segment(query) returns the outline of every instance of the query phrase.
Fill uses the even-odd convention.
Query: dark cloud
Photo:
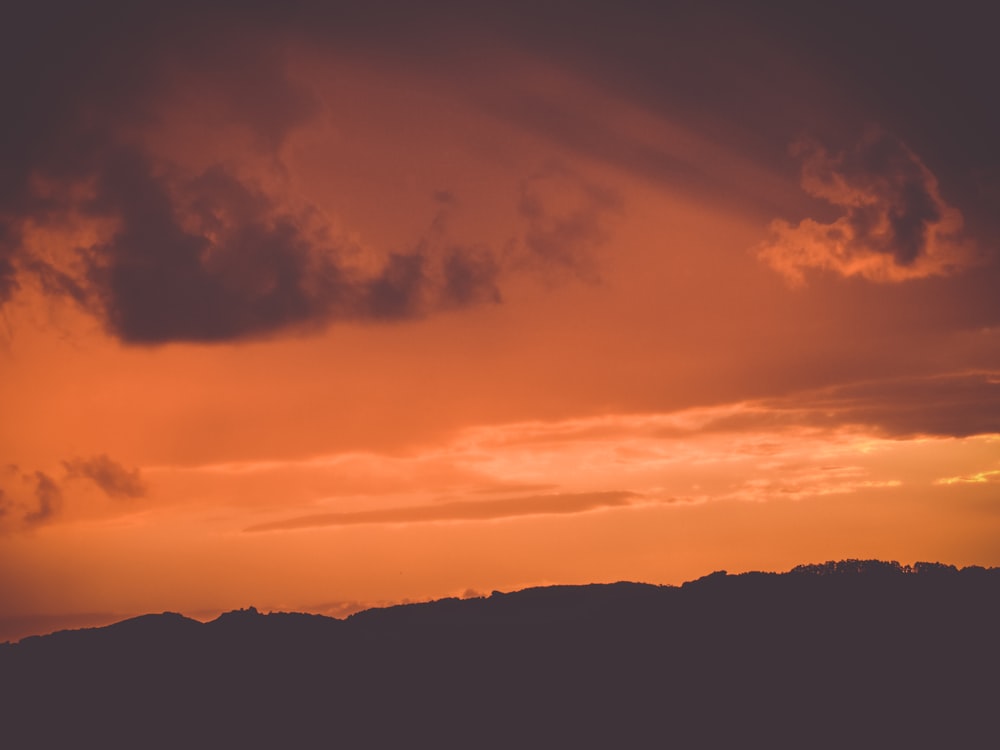
[[[890,438],[912,438],[922,436],[967,437],[977,435],[1000,434],[1000,372],[969,372],[926,377],[890,378],[852,383],[791,394],[780,398],[764,399],[753,403],[750,408],[715,418],[697,427],[699,431],[734,432],[808,427],[836,429],[847,426],[864,427]],[[662,432],[665,437],[676,437],[684,433],[675,429]]]
[[[6,24],[0,74],[6,96],[5,111],[18,113],[0,123],[0,159],[6,165],[0,178],[0,306],[30,278],[47,294],[67,296],[104,320],[110,332],[128,343],[153,344],[171,341],[215,341],[264,336],[281,330],[311,328],[342,319],[394,320],[424,315],[439,309],[498,301],[498,263],[486,248],[466,247],[437,236],[388,253],[382,267],[361,274],[345,257],[348,241],[329,233],[311,207],[288,208],[245,176],[219,164],[192,176],[135,136],[157,126],[167,97],[203,95],[227,125],[248,132],[261,155],[275,162],[289,133],[321,112],[314,96],[290,77],[285,52],[290,35],[304,36],[310,25],[294,22],[295,15],[249,5],[232,18],[224,4],[139,10],[126,4],[99,2],[85,9],[69,7],[61,14],[19,6]],[[57,225],[71,216],[115,223],[113,235],[94,245],[78,248],[65,268],[25,247],[24,227]],[[364,24],[363,19],[344,17],[342,27]],[[340,27],[326,29],[332,40],[347,33]],[[454,196],[442,190],[438,201],[450,206]],[[326,14],[304,2],[299,10]]]
[[[157,300],[167,299],[180,316],[190,315],[185,290],[168,286],[188,272],[199,238],[185,236],[175,225],[176,211],[147,158],[125,133],[155,120],[154,105],[181,59],[229,83],[242,79],[246,85],[221,87],[216,94],[238,113],[257,104],[263,118],[246,119],[248,126],[264,128],[262,139],[272,142],[302,114],[295,107],[267,109],[259,102],[280,94],[281,85],[265,74],[261,60],[276,61],[272,50],[261,44],[254,55],[238,55],[237,36],[218,36],[215,14],[207,13],[200,24],[180,23],[180,18],[161,9],[140,10],[121,3],[97,2],[90,6],[42,3],[36,5],[15,4],[3,35],[3,91],[10,92],[4,108],[18,116],[3,118],[0,146],[5,167],[0,182],[0,304],[18,287],[17,273],[34,276],[48,293],[64,293],[91,307],[107,302],[110,326],[126,338],[156,339],[157,323],[147,332],[148,319],[130,320],[134,298],[146,296],[156,284],[145,283],[123,295],[122,284],[132,276],[148,279],[151,274],[164,273],[168,291],[158,289]],[[71,209],[92,216],[120,219],[123,227],[109,246],[81,249],[82,277],[74,277],[29,253],[22,243],[24,224],[53,225]],[[248,64],[263,78],[256,90],[237,71]],[[80,199],[79,187],[92,184],[96,193],[89,201]],[[184,329],[184,321],[172,325],[160,319],[159,329]],[[179,268],[170,267],[165,257],[175,253]],[[198,298],[205,290],[196,286],[191,293]],[[148,229],[138,226],[149,219]]]
[[[980,434],[1000,434],[1000,373],[984,372],[922,378],[887,380],[844,385],[816,394],[816,402],[811,406],[817,414],[833,412],[842,423],[873,425],[891,437],[908,438],[924,435],[964,437]]]
[[[13,227],[7,226],[0,222],[0,306],[10,299],[19,287],[17,280],[17,270],[15,264],[15,258],[20,242],[19,238],[15,237],[15,231]]]
[[[104,454],[87,459],[79,458],[63,462],[68,478],[86,478],[92,481],[111,498],[131,499],[142,497],[146,494],[147,489],[138,469],[128,470]]]
[[[334,263],[320,259],[311,269],[312,247],[293,217],[276,214],[266,198],[218,166],[179,186],[173,196],[140,154],[124,152],[109,161],[97,201],[120,213],[121,228],[108,244],[90,249],[95,259],[88,275],[111,328],[125,341],[148,343],[181,340],[213,341],[264,333],[321,316],[343,282]],[[181,224],[179,202],[190,206],[194,227]]]
[[[5,518],[11,516],[15,506],[15,501],[9,492],[0,486],[0,528]],[[6,477],[13,478],[20,475],[19,467],[15,464],[7,464],[0,467],[0,478]]]
[[[832,223],[806,219],[794,226],[781,219],[772,224],[773,239],[760,248],[760,257],[793,281],[801,283],[805,269],[813,268],[831,270],[845,276],[860,276],[875,281],[893,281],[953,273],[975,263],[976,259],[968,242],[961,235],[963,220],[960,212],[943,201],[935,178],[915,153],[890,135],[873,127],[855,148],[834,154],[812,141],[800,141],[792,149],[802,160],[802,186],[806,192],[841,208],[844,213]]]
[[[143,344],[173,341],[217,341],[265,335],[283,329],[316,326],[335,319],[401,319],[421,316],[433,310],[500,300],[496,283],[499,267],[487,249],[443,244],[440,236],[421,239],[411,250],[390,254],[380,271],[362,275],[345,261],[345,242],[312,225],[309,211],[291,212],[278,206],[260,190],[218,165],[184,181],[157,174],[149,158],[135,149],[120,148],[108,153],[98,172],[94,195],[83,208],[95,216],[114,215],[120,221],[118,231],[105,243],[79,249],[78,256],[86,271],[80,280],[38,259],[23,259],[22,268],[33,272],[47,292],[64,294],[104,316],[110,330],[124,341]]]
[[[635,493],[626,491],[540,495],[473,501],[453,501],[430,505],[362,511],[307,515],[256,525],[245,529],[250,532],[284,530],[324,526],[340,526],[365,524],[418,523],[445,521],[479,521],[533,515],[578,513],[604,508],[628,506],[638,497]]]
[[[58,512],[62,504],[62,492],[57,482],[43,472],[37,470],[34,475],[35,484],[34,495],[37,502],[37,508],[28,512],[24,516],[24,522],[31,527],[47,522]]]

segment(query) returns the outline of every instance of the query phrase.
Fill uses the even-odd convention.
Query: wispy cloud
[[[521,496],[479,501],[453,501],[421,506],[389,508],[375,510],[305,515],[251,526],[245,530],[251,532],[285,530],[326,526],[342,526],[364,524],[420,523],[450,521],[483,521],[523,516],[580,513],[606,508],[621,507],[631,504],[639,497],[636,493],[624,491]]]
[[[1000,483],[1000,469],[990,469],[964,475],[948,477],[937,479],[934,483],[938,485],[984,484]]]
[[[75,480],[86,479],[105,496],[114,500],[133,499],[146,496],[147,488],[138,468],[128,469],[104,454],[86,458],[76,458],[62,462],[62,472],[37,469],[29,473],[12,464],[0,468],[0,531],[10,531],[17,528],[30,529],[49,524],[64,517],[103,511],[78,501],[87,498],[87,488],[74,486]]]
[[[111,498],[138,498],[146,495],[147,489],[138,469],[129,470],[103,454],[88,459],[78,458],[63,462],[67,478],[86,478],[91,480]]]
[[[590,182],[563,164],[551,163],[522,181],[518,211],[524,223],[522,242],[524,250],[517,258],[516,263],[540,268],[550,276],[565,272],[590,280],[598,278],[595,251],[609,240],[611,221],[622,208],[622,198],[608,187]]]
[[[63,499],[62,492],[58,483],[45,473],[37,470],[34,475],[35,486],[34,491],[37,506],[24,514],[24,522],[30,526],[35,526],[49,521],[61,508]]]

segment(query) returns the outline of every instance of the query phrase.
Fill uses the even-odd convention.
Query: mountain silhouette
[[[471,599],[453,599],[368,610],[341,620],[315,615],[236,610],[205,624],[173,613],[140,616],[102,628],[66,631],[0,646],[0,742],[11,748],[288,748],[309,747],[352,748],[995,748],[1000,734],[1000,569],[850,560],[798,567],[787,573],[712,574],[678,587],[628,583],[544,587]]]

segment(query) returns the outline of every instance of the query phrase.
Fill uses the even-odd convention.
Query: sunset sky
[[[925,11],[905,3],[690,3],[684,2],[326,3],[297,0],[285,3],[15,3],[0,38],[0,640],[168,609],[203,619],[240,606],[342,615],[367,606],[561,583],[631,580],[676,584],[715,570],[785,570],[797,564],[853,557],[1000,566],[1000,99],[994,92],[1000,61],[992,24],[960,3]]]

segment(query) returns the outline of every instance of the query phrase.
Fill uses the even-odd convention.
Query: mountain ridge
[[[0,731],[22,749],[98,743],[102,747],[477,747],[993,747],[996,705],[1000,702],[1000,569],[852,560],[800,567],[785,573],[713,573],[676,587],[627,582],[533,588],[469,599],[448,599],[367,610],[342,618],[236,609],[204,624],[175,613],[140,616],[108,626],[29,638],[0,649]]]
[[[729,573],[725,570],[714,571],[678,585],[649,583],[624,580],[606,583],[538,585],[508,592],[494,591],[488,596],[458,597],[444,597],[427,601],[402,603],[367,608],[339,618],[316,613],[276,610],[262,613],[254,605],[224,612],[211,620],[203,621],[186,616],[178,612],[147,613],[126,618],[103,626],[61,629],[50,633],[26,636],[18,640],[0,643],[0,647],[68,633],[74,633],[125,627],[154,618],[180,619],[196,625],[207,625],[255,616],[276,616],[294,618],[318,618],[324,621],[347,622],[372,619],[390,613],[400,613],[429,607],[436,608],[452,607],[461,602],[476,602],[501,597],[532,597],[540,595],[556,595],[560,592],[593,592],[608,587],[645,591],[681,590],[728,581],[776,579],[785,576],[813,576],[820,577],[862,575],[866,576],[893,575],[940,576],[962,575],[967,576],[1000,576],[1000,569],[975,565],[961,567],[937,562],[919,561],[909,565],[875,559],[851,559],[797,565],[786,572],[752,571]]]

